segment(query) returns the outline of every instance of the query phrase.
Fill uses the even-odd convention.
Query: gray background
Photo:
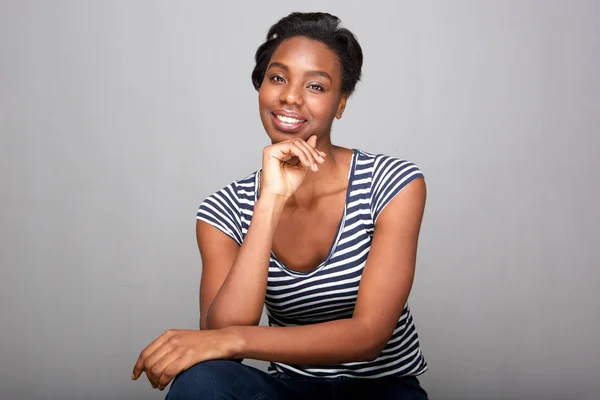
[[[417,278],[410,300],[430,370],[421,379],[433,399],[599,399],[600,390],[599,240],[600,236],[599,141],[600,111],[600,1],[334,1],[304,1],[299,9],[283,2],[115,1],[5,1],[0,1],[0,266],[0,399],[105,399],[162,398],[145,381],[131,382],[128,378],[139,351],[166,328],[197,328],[200,264],[194,233],[196,207],[206,195],[260,167],[260,151],[267,142],[257,112],[257,95],[249,82],[254,52],[271,24],[292,10],[324,10],[338,15],[357,35],[365,52],[364,78],[333,133],[336,144],[412,159],[427,173],[429,197],[420,243]]]

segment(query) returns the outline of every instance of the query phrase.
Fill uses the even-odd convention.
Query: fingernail
[[[315,170],[319,170],[319,168],[317,164],[315,164],[317,163],[313,164],[313,166]]]

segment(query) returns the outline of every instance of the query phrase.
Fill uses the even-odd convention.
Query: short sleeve
[[[200,204],[197,214],[197,220],[201,220],[215,227],[233,239],[240,246],[243,240],[242,233],[240,215],[240,209],[238,197],[236,193],[236,184],[234,182],[208,197]]]
[[[371,188],[371,212],[374,224],[376,222],[379,215],[390,201],[405,187],[415,179],[420,178],[424,176],[420,169],[413,163],[409,161],[387,156],[380,155],[376,158],[374,169]]]

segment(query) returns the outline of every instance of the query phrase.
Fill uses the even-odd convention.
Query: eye
[[[307,87],[313,90],[320,91],[324,91],[324,87],[319,84],[311,84]]]
[[[270,79],[275,82],[281,83],[285,82],[284,78],[279,75],[275,75],[270,78]]]

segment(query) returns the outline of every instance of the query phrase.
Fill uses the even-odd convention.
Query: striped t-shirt
[[[368,257],[377,217],[391,199],[413,180],[423,175],[416,165],[408,161],[384,155],[354,150],[348,180],[345,209],[335,238],[327,257],[319,266],[308,272],[300,272],[289,269],[271,253],[265,302],[269,325],[281,327],[310,324],[352,317],[358,292],[362,272]],[[281,372],[288,375],[332,378],[337,377],[372,378],[391,376],[420,375],[428,369],[420,348],[418,337],[410,310],[407,303],[389,341],[376,360],[324,366],[287,364],[272,362],[268,368],[271,373]],[[245,178],[234,182],[204,200],[197,213],[198,218],[216,227],[241,245],[248,230],[259,191],[260,170]]]

